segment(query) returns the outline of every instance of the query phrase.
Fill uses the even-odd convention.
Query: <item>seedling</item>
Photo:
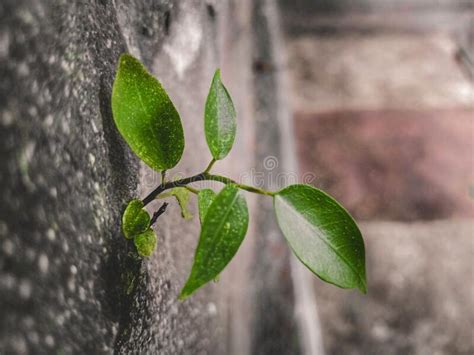
[[[121,54],[112,93],[112,110],[115,123],[119,131],[134,153],[151,168],[161,173],[162,182],[142,200],[136,199],[131,200],[123,213],[122,226],[124,237],[134,241],[139,256],[146,257],[151,255],[157,243],[157,236],[151,227],[166,208],[166,202],[151,218],[145,207],[155,199],[170,196],[177,197],[184,218],[191,218],[187,208],[190,192],[197,195],[201,231],[190,274],[180,294],[180,299],[184,299],[210,281],[216,279],[237,252],[247,232],[249,217],[246,201],[242,190],[263,195],[272,198],[278,224],[294,254],[307,268],[324,281],[343,288],[356,288],[366,293],[365,255],[364,244],[360,231],[349,213],[327,194],[311,186],[299,184],[288,186],[279,191],[269,191],[239,183],[227,177],[211,173],[214,164],[227,156],[233,145],[236,133],[236,112],[230,96],[222,82],[219,69],[215,72],[205,106],[204,119],[205,137],[212,156],[210,163],[200,174],[175,180],[166,180],[166,171],[174,167],[180,160],[185,146],[183,129],[178,112],[160,82],[152,76],[138,60],[129,54]],[[224,188],[217,193],[210,189],[197,189],[189,184],[206,180],[216,181],[224,184]]]

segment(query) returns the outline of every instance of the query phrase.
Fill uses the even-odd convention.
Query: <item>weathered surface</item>
[[[0,64],[1,76],[0,89],[1,111],[0,154],[2,161],[0,223],[1,250],[0,257],[1,308],[0,327],[0,353],[86,352],[90,353],[131,352],[190,353],[212,352],[225,345],[224,330],[220,333],[211,288],[188,301],[179,304],[176,298],[192,255],[190,230],[171,226],[179,221],[176,210],[170,209],[170,217],[161,231],[158,250],[154,257],[143,262],[134,259],[134,248],[125,242],[119,230],[119,220],[125,201],[136,194],[138,163],[124,144],[113,125],[110,109],[110,94],[117,57],[122,51],[129,51],[140,58],[156,74],[161,75],[183,116],[190,146],[196,143],[203,149],[205,143],[192,138],[196,130],[193,121],[201,119],[202,105],[216,60],[216,47],[214,38],[216,9],[199,2],[182,3],[163,1],[150,5],[148,1],[80,3],[61,2],[1,1]],[[185,158],[186,172],[200,168],[206,158]],[[180,235],[189,235],[184,244],[179,241]],[[194,36],[190,45],[182,35]],[[192,87],[193,91],[182,92],[185,87]]]
[[[474,126],[472,109],[452,109],[427,111],[407,110],[340,111],[296,115],[296,133],[298,137],[298,149],[303,172],[317,171],[316,186],[327,190],[347,207],[355,217],[362,219],[388,219],[409,221],[448,218],[474,218],[473,198],[474,162],[472,154],[465,153],[474,151],[474,142],[472,138]]]
[[[254,347],[253,329],[265,329],[255,339],[271,352],[272,335],[292,339],[285,348],[294,349],[298,343],[292,311],[291,279],[286,273],[284,286],[280,288],[278,274],[260,267],[255,284],[268,275],[273,276],[260,290],[270,285],[278,307],[260,308],[255,317],[252,313],[255,295],[249,289],[252,268],[257,265],[254,239],[262,236],[249,233],[239,253],[216,285],[208,285],[184,302],[178,302],[177,297],[191,266],[199,228],[197,218],[188,223],[181,220],[178,207],[173,204],[157,223],[158,249],[152,257],[143,261],[137,259],[134,247],[122,237],[119,225],[121,213],[128,199],[148,193],[158,182],[158,177],[134,157],[114,127],[110,107],[110,97],[115,68],[119,54],[126,51],[141,59],[150,71],[160,79],[181,114],[186,138],[183,160],[169,175],[194,174],[205,166],[210,158],[203,134],[202,117],[205,99],[214,70],[222,62],[223,79],[234,98],[238,114],[238,133],[234,149],[225,161],[216,165],[217,170],[238,179],[241,172],[252,165],[255,145],[255,123],[251,98],[258,78],[253,81],[250,49],[259,45],[272,30],[267,28],[254,44],[250,40],[253,7],[249,1],[209,2],[195,1],[104,1],[88,2],[7,0],[0,3],[0,155],[2,165],[0,179],[0,353],[121,353],[200,354],[249,353]],[[271,80],[261,87],[266,90],[279,84]],[[259,316],[270,313],[263,328]],[[263,113],[269,107],[263,104],[259,109]],[[270,324],[275,319],[284,323]],[[150,211],[159,206],[152,203]]]
[[[371,109],[432,109],[457,107],[472,108],[474,100],[474,87],[455,59],[458,46],[448,34],[442,33],[411,34],[401,33],[384,33],[376,32],[372,34],[360,35],[352,33],[345,33],[335,36],[308,35],[295,38],[288,42],[292,90],[292,102],[296,111],[308,112],[315,111]]]
[[[362,225],[362,231],[365,237],[367,251],[368,295],[344,291],[315,280],[315,287],[319,301],[325,306],[320,308],[325,347],[328,354],[472,354],[474,350],[472,331],[474,324],[474,297],[472,261],[474,257],[473,233],[474,225],[472,221],[458,220],[408,224],[388,222],[375,222]]]
[[[114,340],[120,332],[128,302],[121,274],[127,270],[137,274],[140,264],[126,261],[127,247],[120,235],[118,221],[124,202],[134,190],[137,163],[117,135],[111,121],[109,98],[116,58],[125,48],[115,17],[115,10],[110,6],[81,6],[81,11],[71,4],[52,6],[46,2],[6,1],[0,5],[2,48],[1,64],[1,110],[0,153],[2,161],[1,189],[1,291],[0,352],[14,353],[62,351],[66,353],[81,351],[110,352],[114,346]]]
[[[315,172],[314,184],[331,192],[359,219],[412,221],[411,223],[371,222],[362,225],[367,257],[368,295],[337,289],[318,280],[313,282],[318,301],[326,354],[470,354],[474,351],[473,334],[474,310],[473,267],[473,163],[472,148],[474,89],[469,57],[472,50],[472,1],[456,0],[429,1],[365,0],[356,1],[334,0],[280,0],[288,37],[287,45],[292,83],[291,97],[295,112],[301,173]],[[445,218],[439,222],[412,222]],[[463,222],[458,218],[471,218]]]
[[[341,33],[356,34],[372,34],[376,32],[424,32],[436,30],[448,31],[459,34],[471,28],[472,14],[472,0],[441,0],[434,2],[430,0],[279,0],[282,9],[284,24],[292,35],[307,33],[318,33],[324,35],[337,35]]]
[[[290,261],[291,252],[278,228],[271,199],[260,197],[256,204],[258,211],[255,215],[256,257],[253,268],[254,272],[252,286],[255,299],[252,309],[253,313],[254,332],[252,336],[252,354],[296,354],[301,353],[299,341],[287,335],[297,333],[297,325],[294,309],[295,303]],[[255,56],[253,66],[254,72],[253,79],[257,89],[257,94],[254,98],[256,113],[256,135],[257,139],[255,147],[256,156],[255,171],[261,173],[260,178],[255,174],[250,176],[250,183],[271,190],[277,190],[288,181],[278,181],[277,176],[282,176],[289,170],[284,150],[287,146],[286,140],[292,133],[287,130],[289,115],[281,90],[281,74],[277,68],[283,64],[279,53],[275,54],[279,49],[280,44],[273,34],[274,18],[268,13],[275,10],[275,6],[269,1],[256,1],[254,5],[252,23],[254,30],[253,52]]]

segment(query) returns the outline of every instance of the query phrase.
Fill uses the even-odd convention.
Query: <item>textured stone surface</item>
[[[121,332],[123,314],[129,303],[119,276],[127,269],[136,274],[140,269],[139,263],[126,263],[127,248],[119,234],[118,220],[123,204],[133,190],[137,180],[134,176],[138,164],[118,137],[112,125],[109,107],[109,96],[116,57],[125,49],[112,6],[94,6],[52,5],[46,2],[4,1],[0,6],[2,42],[1,71],[1,108],[0,153],[2,161],[1,190],[1,293],[0,348],[2,352],[13,353],[65,351],[111,352],[114,340]]]
[[[256,125],[253,96],[256,90],[276,90],[280,82],[253,74],[252,52],[274,29],[266,24],[266,11],[259,12],[261,35],[253,41],[252,13],[259,10],[249,1],[156,1],[134,0],[90,2],[7,0],[0,3],[0,156],[2,162],[0,184],[0,353],[75,353],[246,354],[258,348],[260,353],[272,353],[274,338],[280,350],[297,348],[298,336],[293,311],[292,278],[287,268],[260,266],[258,261],[264,250],[256,251],[254,240],[273,230],[253,227],[239,253],[217,283],[208,285],[184,302],[177,302],[177,295],[190,269],[198,235],[198,221],[182,222],[177,204],[172,204],[157,225],[158,249],[152,257],[143,261],[137,258],[134,247],[121,236],[119,224],[121,213],[127,200],[135,196],[143,196],[159,183],[158,175],[138,162],[123,142],[113,124],[110,107],[110,96],[116,62],[120,53],[127,51],[142,60],[149,70],[161,80],[181,115],[186,137],[186,146],[182,162],[168,175],[193,174],[204,168],[210,158],[203,134],[202,115],[205,99],[214,70],[221,62],[224,81],[233,96],[239,116],[238,133],[234,149],[226,160],[215,165],[216,170],[237,179],[252,166],[256,143]],[[259,285],[260,295],[272,295],[271,303],[255,304],[254,285]],[[282,264],[288,265],[288,249],[277,252]],[[276,108],[261,103],[257,108],[263,117],[269,117],[265,110]],[[259,145],[259,155],[276,145]],[[249,195],[250,206],[258,206]],[[258,100],[263,101],[266,94],[262,91]],[[269,280],[260,285],[261,280],[268,276]],[[261,241],[259,247],[270,247]],[[280,125],[271,132],[276,135]],[[150,211],[159,206],[152,203]]]
[[[474,350],[474,340],[472,332],[474,325],[474,300],[473,273],[474,243],[473,239],[474,225],[473,221],[458,220],[408,224],[388,222],[375,222],[362,225],[367,251],[368,295],[338,289],[319,281],[315,281],[315,287],[320,305],[320,314],[326,353],[331,354],[442,354],[451,355],[472,354]]]
[[[136,259],[134,249],[124,241],[119,229],[119,218],[126,200],[137,193],[138,162],[123,143],[112,123],[110,108],[110,93],[117,56],[126,50],[141,58],[154,73],[161,76],[182,114],[187,132],[188,143],[204,147],[204,142],[192,138],[197,126],[193,121],[200,118],[207,86],[217,62],[217,46],[211,36],[216,30],[216,9],[201,2],[156,2],[138,1],[83,3],[57,2],[3,1],[0,5],[1,33],[0,40],[1,99],[0,154],[2,161],[0,223],[1,250],[0,257],[0,353],[26,353],[77,352],[100,353],[120,352],[205,353],[225,348],[225,323],[218,327],[215,300],[218,294],[210,288],[188,301],[178,304],[176,297],[192,257],[191,237],[196,240],[195,229],[171,227],[179,218],[176,209],[171,209],[160,236],[158,252],[149,260],[142,262]],[[186,172],[200,168],[205,158],[187,158],[184,162]],[[189,235],[185,242],[179,241],[180,235]],[[192,91],[182,91],[182,87],[193,87]],[[151,188],[142,182],[142,191]]]

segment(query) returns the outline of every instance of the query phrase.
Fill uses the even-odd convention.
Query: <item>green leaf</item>
[[[137,235],[147,230],[150,225],[150,217],[146,210],[143,209],[144,205],[142,201],[137,199],[132,199],[128,204],[122,216],[122,228],[124,235],[126,239],[131,239]]]
[[[236,123],[235,119],[236,115],[235,109],[230,96],[227,90],[221,81],[220,70],[217,69],[213,78],[212,82],[205,106],[205,133],[208,146],[214,159],[219,160],[223,159],[228,154],[232,147],[235,138],[236,130]]]
[[[243,196],[235,185],[227,185],[216,197],[208,209],[202,225],[199,242],[195,252],[194,263],[189,277],[180,294],[180,299],[184,299],[193,293],[197,289],[217,277],[230,261],[236,253],[244,238],[248,227],[248,212],[246,203]]]
[[[170,191],[171,195],[175,196],[181,209],[181,213],[183,218],[186,219],[191,219],[193,216],[191,212],[189,210],[189,197],[190,191],[188,190],[184,187],[177,187],[175,188],[174,188]]]
[[[149,166],[155,170],[160,171],[174,167],[180,161],[184,148],[184,134],[179,114],[159,81],[149,74],[145,68],[139,61],[129,54],[121,54],[112,93],[112,110],[115,123],[119,131],[134,153]]]
[[[199,191],[198,196],[198,200],[199,216],[201,224],[202,225],[204,221],[204,218],[211,204],[215,198],[216,197],[216,193],[211,189],[203,189]]]
[[[323,280],[343,288],[357,288],[365,293],[367,288],[366,284],[364,243],[360,231],[349,213],[331,197],[318,189],[307,185],[291,185],[276,193],[274,197],[274,205],[278,223],[293,251],[303,264]]]
[[[134,243],[137,249],[139,255],[143,257],[148,257],[152,254],[155,249],[157,240],[156,236],[154,232],[150,227],[149,229],[148,229],[144,232],[136,236],[134,240]]]

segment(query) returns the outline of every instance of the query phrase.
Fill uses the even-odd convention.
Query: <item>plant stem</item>
[[[254,193],[265,195],[273,196],[274,192],[267,191],[254,187],[238,183],[231,179],[223,176],[210,174],[205,171],[205,172],[189,177],[174,181],[164,182],[157,187],[151,192],[142,200],[145,206],[151,202],[160,194],[166,190],[171,189],[177,187],[186,187],[188,184],[199,181],[206,181],[210,180],[220,182],[226,184],[234,184],[240,189]],[[209,165],[212,167],[212,164]]]
[[[158,217],[164,213],[166,211],[168,204],[167,202],[164,202],[161,206],[153,215],[150,221],[150,225],[152,225],[157,221]]]
[[[161,173],[161,183],[163,184],[165,182],[166,176],[166,171],[168,170],[162,170]]]
[[[275,194],[272,192],[268,191],[255,187],[247,185],[237,183],[237,182],[229,178],[223,176],[210,174],[207,174],[208,179],[205,180],[211,180],[220,182],[226,184],[234,184],[239,188],[246,191],[259,194],[272,196]]]
[[[214,164],[215,164],[216,160],[216,159],[213,158],[210,162],[206,169],[205,168],[204,173],[209,173]]]
[[[199,190],[192,187],[188,185],[184,187],[186,188],[186,189],[191,192],[197,195],[199,192]]]

